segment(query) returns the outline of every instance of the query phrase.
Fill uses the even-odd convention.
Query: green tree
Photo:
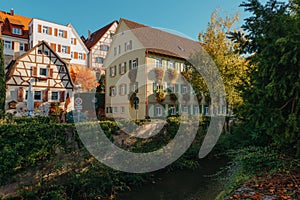
[[[243,28],[246,32],[245,39],[239,39],[238,34],[232,35],[237,41],[247,41],[243,51],[251,55],[249,59],[254,68],[249,73],[250,80],[249,84],[243,84],[242,95],[244,103],[239,110],[239,114],[244,121],[243,126],[253,141],[263,144],[275,143],[279,147],[290,150],[294,153],[300,154],[300,103],[299,99],[300,85],[300,12],[299,8],[300,4],[299,0],[291,1],[288,3],[280,3],[274,0],[268,1],[264,6],[257,0],[249,0],[240,4],[247,11],[252,13],[252,16],[246,19]]]
[[[3,41],[0,37],[0,110],[3,114],[5,111],[5,103],[6,91],[6,87],[5,70],[4,54],[3,52]]]
[[[236,50],[238,45],[227,37],[227,33],[231,32],[236,30],[236,23],[238,22],[239,18],[238,14],[236,14],[232,17],[220,17],[218,11],[215,11],[211,16],[211,20],[207,27],[206,31],[199,34],[199,40],[204,48],[215,64],[220,72],[224,83],[226,94],[226,99],[232,108],[235,108],[243,102],[240,91],[236,89],[236,86],[240,84],[247,79],[246,74],[247,69],[248,71],[248,64],[245,58],[240,55]],[[205,87],[205,82],[201,75],[197,73],[192,73],[192,86],[197,85],[196,90],[200,90],[197,93],[201,91],[208,95],[207,87]],[[204,59],[205,55],[200,55],[203,62],[208,61],[202,65],[207,65],[208,68],[211,64],[209,60],[210,59]]]

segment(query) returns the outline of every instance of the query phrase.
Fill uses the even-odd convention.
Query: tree
[[[249,59],[254,68],[248,74],[250,80],[248,84],[243,83],[242,96],[245,102],[239,109],[239,115],[243,121],[243,125],[253,141],[262,144],[268,144],[273,143],[282,148],[291,150],[294,153],[300,154],[300,103],[299,99],[300,85],[300,18],[299,11],[300,2],[296,0],[285,3],[280,3],[275,0],[270,0],[264,6],[257,0],[249,0],[240,4],[247,11],[252,13],[252,16],[246,19],[243,28],[246,33],[244,41],[248,41],[242,50],[251,55]],[[238,38],[235,34],[234,40],[238,43]]]
[[[92,89],[96,89],[96,88],[98,85],[95,74],[93,73],[91,69],[83,66],[77,66],[73,65],[70,69],[70,74],[72,79],[76,85],[81,85],[81,88],[85,91],[91,91]]]
[[[199,40],[203,45],[203,47],[214,62],[221,74],[225,88],[227,101],[233,109],[242,104],[243,101],[239,90],[237,90],[236,86],[247,80],[246,71],[250,68],[246,60],[240,53],[236,51],[239,46],[227,37],[227,33],[231,32],[236,30],[235,26],[239,19],[237,12],[233,17],[228,17],[223,18],[219,16],[218,10],[211,15],[211,20],[207,27],[206,31],[199,34]],[[198,82],[199,88],[205,88],[203,78],[196,73],[193,73],[192,81]],[[203,91],[207,94],[207,89]]]
[[[6,91],[6,87],[5,70],[5,65],[3,49],[3,41],[0,37],[0,111],[4,113],[5,111],[5,103]]]

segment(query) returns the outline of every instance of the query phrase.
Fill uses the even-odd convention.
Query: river
[[[193,170],[187,170],[168,172],[158,175],[159,182],[158,180],[156,183],[149,183],[144,185],[140,187],[134,188],[132,191],[120,194],[118,196],[117,200],[212,200],[222,191],[223,187],[221,181],[216,178],[211,178],[210,174],[211,175],[216,173],[222,167],[226,165],[226,161],[213,159],[214,160],[204,160],[200,161],[200,165],[199,169]]]

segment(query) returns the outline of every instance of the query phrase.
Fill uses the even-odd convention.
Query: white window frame
[[[58,31],[58,36],[64,38],[65,36],[65,31],[60,29]]]
[[[71,58],[74,58],[74,53],[75,52],[71,51]]]
[[[112,107],[112,113],[117,113],[118,112],[118,108],[116,107]]]
[[[74,45],[75,45],[75,42],[74,42],[76,38],[71,38],[71,44]]]
[[[182,89],[181,93],[183,94],[187,94],[188,92],[188,90],[187,85],[182,85]]]
[[[187,114],[188,112],[188,106],[184,105],[182,107],[182,113],[183,113]]]
[[[114,66],[110,68],[110,76],[114,77],[116,74],[115,70],[115,66]]]
[[[155,112],[157,117],[161,117],[163,115],[162,108],[161,106],[155,106]]]
[[[109,45],[107,45],[101,44],[100,46],[100,50],[103,51],[108,51],[109,49]]]
[[[170,113],[171,115],[175,115],[176,113],[176,107],[174,106],[172,106],[169,108],[171,112]]]
[[[184,63],[180,63],[180,72],[182,72],[186,70],[186,65]]]
[[[126,96],[126,84],[121,84],[120,87],[120,95],[124,96],[125,94]]]
[[[59,94],[61,94],[57,91],[51,91],[51,98],[50,96],[51,101],[56,102],[60,101],[59,100]],[[53,99],[53,93],[57,93],[57,99]]]
[[[169,89],[171,93],[175,93],[176,91],[176,85],[174,84],[170,84],[169,87]]]
[[[104,58],[102,57],[96,57],[95,60],[96,63],[102,63],[103,65],[104,61]]]
[[[162,67],[162,59],[160,58],[156,58],[155,65],[157,67]]]
[[[121,114],[124,114],[125,112],[125,106],[121,106]]]
[[[132,69],[138,68],[137,67],[137,63],[136,59],[134,60],[132,60]]]
[[[168,61],[168,68],[171,69],[175,69],[174,61]]]
[[[119,73],[124,74],[125,72],[125,63],[123,63],[125,62],[121,63],[121,67],[120,68],[121,72]]]
[[[25,51],[25,44],[24,43],[20,43],[20,51]]]
[[[64,45],[62,45],[61,48],[61,52],[65,54],[69,53],[68,52],[68,46]],[[80,54],[81,54],[83,53],[79,53],[78,55],[78,57],[80,60],[79,55]]]
[[[12,49],[12,41],[10,41],[4,40],[4,48],[7,49]]]
[[[49,34],[49,27],[44,25],[43,25],[42,29],[42,33],[50,35]]]
[[[194,106],[194,110],[193,108],[194,112],[194,115],[199,115],[200,113],[200,111],[199,106]]]
[[[20,28],[13,27],[12,32],[14,34],[18,35],[22,35],[22,29]]]
[[[110,92],[111,96],[116,96],[116,87],[115,86],[111,86],[110,88]]]
[[[78,53],[78,58],[79,60],[83,60],[83,53]]]

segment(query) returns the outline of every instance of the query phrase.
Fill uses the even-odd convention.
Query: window
[[[120,72],[118,73],[122,74],[125,74],[126,72],[126,62],[123,63],[119,65],[120,69],[119,68]]]
[[[175,61],[168,61],[168,68],[173,69],[175,69],[174,62]]]
[[[58,101],[59,99],[59,92],[55,91],[56,92],[51,92],[51,100],[54,101]]]
[[[118,54],[121,54],[121,46],[119,44],[118,49]]]
[[[44,53],[47,57],[49,55],[49,51],[50,50],[46,49],[45,48]]]
[[[18,35],[22,35],[22,29],[18,28],[13,27],[15,28],[12,29],[12,33]]]
[[[112,113],[112,107],[106,107],[106,113]]]
[[[110,96],[116,96],[116,90],[115,86],[111,86],[110,89]]]
[[[162,60],[160,58],[156,58],[155,66],[158,67],[162,67]]]
[[[40,74],[39,72],[40,76],[47,76],[47,68],[40,68],[39,70]]]
[[[63,53],[67,54],[68,52],[68,46],[63,45],[61,51]],[[79,52],[79,54],[80,54],[80,53]],[[79,57],[79,59],[80,59],[80,58]]]
[[[132,69],[133,69],[137,68],[138,63],[137,60],[138,59],[132,61]]]
[[[107,45],[100,45],[100,50],[104,51],[108,51],[109,50],[109,46]]]
[[[131,84],[131,91],[134,92],[138,93],[138,82],[133,83],[135,84]]]
[[[116,70],[116,66],[112,67],[110,67],[110,76],[115,76],[116,75],[116,71],[114,70]]]
[[[181,72],[186,70],[186,65],[183,63],[181,63],[180,66],[180,70]]]
[[[123,105],[121,108],[121,113],[125,113],[125,107]]]
[[[117,107],[113,107],[112,109],[113,113],[117,113],[117,109],[118,111]]]
[[[10,41],[4,41],[4,48],[7,49],[12,49],[12,42]]]
[[[42,32],[45,34],[50,34],[49,31],[50,33],[49,28],[48,26],[47,26],[43,26]]]
[[[72,45],[76,45],[76,38],[71,38],[71,43]]]
[[[65,31],[63,30],[59,30],[58,32],[58,36],[61,37],[65,37],[65,33],[64,35]]]
[[[194,114],[197,115],[199,114],[199,107],[198,106],[194,106]]]
[[[71,58],[74,58],[74,52],[71,52]]]
[[[156,116],[159,116],[157,117],[162,116],[162,110],[161,106],[156,106],[155,109]]]
[[[133,49],[132,48],[132,40],[131,40],[127,42],[125,42],[124,46],[125,44],[125,51]]]
[[[187,85],[182,85],[181,89],[181,93],[184,94],[186,94],[188,92],[187,87]]]
[[[184,113],[188,113],[188,106],[182,106],[182,112]]]
[[[98,63],[104,63],[104,58],[102,57],[96,57],[96,58],[95,62]]]
[[[118,55],[117,54],[117,47],[114,47],[114,56]]]
[[[34,100],[38,100],[38,101],[42,100],[42,92],[40,91],[34,91]]]
[[[25,44],[24,43],[20,43],[20,51],[25,51]]]
[[[119,87],[120,91],[120,95],[124,95],[122,96],[126,95],[126,84],[124,84],[120,85],[120,89]]]
[[[83,60],[83,53],[78,53],[78,59]]]
[[[176,110],[175,106],[171,106],[169,109],[170,116],[171,115],[175,115],[176,114]]]

